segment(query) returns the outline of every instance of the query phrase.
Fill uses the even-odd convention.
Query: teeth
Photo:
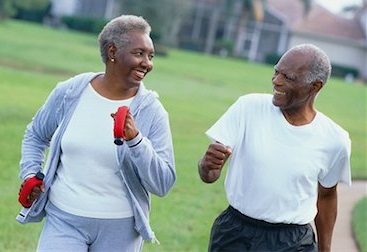
[[[136,71],[136,75],[140,77],[138,78],[144,78],[145,73],[140,71]]]
[[[281,95],[285,95],[285,92],[281,92],[281,91],[274,90],[274,94]]]

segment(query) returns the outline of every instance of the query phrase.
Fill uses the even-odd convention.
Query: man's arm
[[[337,215],[337,185],[330,188],[326,188],[319,184],[318,189],[318,197],[317,206],[318,212],[315,218],[315,224],[317,232],[318,246],[319,252],[327,252],[331,251],[331,246],[332,236],[333,230]]]

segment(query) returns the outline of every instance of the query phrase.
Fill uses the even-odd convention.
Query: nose
[[[281,74],[277,73],[274,73],[272,79],[272,83],[275,85],[279,85],[281,81]]]
[[[141,62],[141,65],[149,71],[153,68],[153,62],[149,56],[145,56],[145,58],[144,56]]]

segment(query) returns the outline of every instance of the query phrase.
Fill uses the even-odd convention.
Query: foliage
[[[367,251],[367,238],[366,240],[367,234],[367,197],[365,197],[362,199],[354,206],[352,216],[352,223],[353,231],[356,237],[357,243],[359,246],[360,251]]]
[[[25,9],[40,9],[44,8],[50,4],[50,0],[13,0],[14,6],[19,7]]]
[[[62,21],[67,27],[71,29],[95,34],[99,34],[99,33],[103,28],[107,22],[107,21],[103,19],[99,19],[91,17],[87,17],[69,16],[62,16]]]
[[[15,7],[16,11],[16,14],[12,16],[15,19],[25,20],[34,22],[41,23],[44,21],[45,17],[49,16],[50,14],[51,3],[50,3],[46,5],[46,6],[38,8],[33,8],[17,6]]]
[[[145,81],[146,86],[157,91],[163,104],[169,113],[174,144],[178,179],[171,192],[164,198],[152,197],[151,225],[162,245],[158,246],[146,243],[143,251],[206,251],[211,224],[216,216],[227,205],[223,188],[224,177],[215,183],[209,185],[201,182],[197,173],[197,162],[205,150],[209,141],[205,136],[204,132],[240,95],[251,92],[271,92],[271,79],[273,67],[253,64],[237,59],[228,59],[183,51],[171,50],[168,57],[154,57],[155,69],[148,75]],[[34,251],[42,224],[30,224],[23,226],[13,221],[20,207],[16,200],[19,188],[18,171],[18,164],[20,156],[20,145],[25,127],[56,83],[83,71],[103,71],[95,35],[77,33],[72,31],[56,30],[18,21],[8,21],[0,24],[0,73],[2,80],[0,87],[0,175],[1,185],[0,205],[5,207],[0,207],[0,251],[12,252],[23,251]],[[354,178],[367,178],[366,169],[366,113],[365,86],[348,84],[341,79],[332,78],[322,91],[315,106],[349,131],[353,143],[352,158],[352,173]],[[19,34],[27,38],[19,40]]]
[[[268,53],[265,58],[265,63],[270,65],[274,65],[278,62],[281,57],[282,56],[277,53]]]
[[[1,21],[9,17],[10,16],[15,14],[15,10],[12,3],[13,3],[12,0],[0,0],[0,21]]]
[[[33,11],[42,10],[46,8],[50,5],[50,0],[0,0],[0,20],[7,19],[5,18],[11,17],[16,14],[20,10],[24,12],[27,11]]]
[[[177,34],[180,24],[182,15],[189,9],[190,2],[185,0],[152,0],[148,1],[142,0],[120,0],[122,7],[122,12],[125,14],[133,14],[143,16],[149,22],[152,27],[152,37],[158,42],[171,45],[174,44],[172,33]]]
[[[332,66],[332,74],[333,76],[337,76],[343,78],[344,78],[349,75],[352,75],[354,79],[359,77],[359,73],[358,69],[352,67],[348,67],[334,64]]]
[[[215,47],[215,52],[219,53],[224,50],[228,52],[232,52],[234,45],[234,44],[232,40],[220,39],[218,40],[216,40]]]

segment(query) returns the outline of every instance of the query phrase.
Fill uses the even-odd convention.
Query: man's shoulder
[[[247,94],[240,96],[238,100],[241,102],[248,103],[268,103],[272,101],[272,96],[271,94],[263,93],[250,93],[248,94]]]
[[[337,123],[332,119],[326,115],[321,112],[318,112],[318,118],[319,124],[322,129],[323,134],[327,134],[331,136],[336,140],[344,140],[349,141],[349,134],[342,126]]]

